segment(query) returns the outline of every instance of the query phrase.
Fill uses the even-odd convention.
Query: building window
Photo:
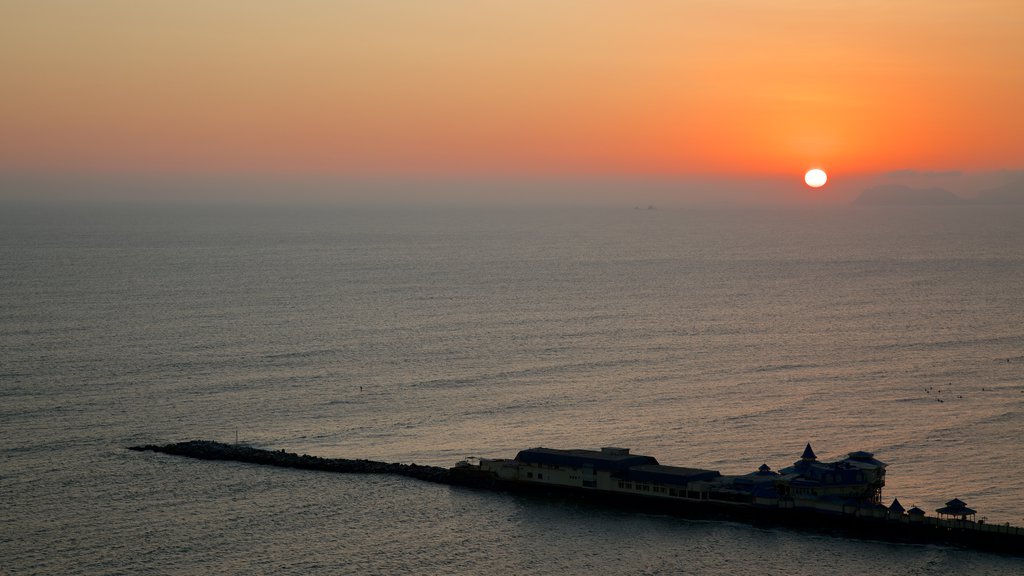
[[[542,473],[538,473],[538,476],[537,474],[538,479],[543,479],[543,475]]]
[[[533,477],[533,473],[531,472],[527,472],[527,477],[528,479],[532,479]]]

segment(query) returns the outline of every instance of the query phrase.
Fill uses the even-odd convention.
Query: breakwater
[[[326,458],[308,455],[300,455],[282,450],[268,450],[235,444],[230,444],[206,440],[194,440],[163,445],[145,445],[128,447],[134,451],[149,451],[206,460],[235,461],[262,465],[340,473],[400,475],[436,483],[465,485],[470,483],[465,479],[453,474],[446,468],[413,464],[390,463],[360,459]]]

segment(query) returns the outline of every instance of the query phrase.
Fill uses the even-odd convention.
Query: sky
[[[313,196],[380,195],[402,196],[460,194],[541,196],[551,190],[570,190],[579,197],[614,199],[631,187],[662,201],[685,198],[798,201],[846,199],[871,182],[926,183],[969,194],[1024,171],[1024,41],[1024,3],[1019,0],[646,0],[638,2],[603,0],[0,0],[0,176],[4,195],[103,195],[103,189],[172,196],[207,186],[268,198],[297,181]],[[826,169],[831,182],[818,192],[803,187],[802,174],[812,166]]]

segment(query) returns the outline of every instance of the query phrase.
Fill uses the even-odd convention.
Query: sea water
[[[495,573],[574,574],[871,574],[1024,573],[1022,560],[941,547],[885,544],[721,522],[697,522],[560,501],[434,485],[399,477],[351,476],[192,460],[124,450],[129,445],[203,438],[325,456],[448,465],[467,457],[512,457],[520,448],[623,446],[671,464],[747,474],[765,462],[776,469],[792,464],[809,441],[823,461],[865,449],[889,465],[884,498],[932,511],[958,496],[990,523],[1024,524],[1024,210],[1020,207],[662,208],[519,208],[93,204],[3,206],[0,222],[0,572],[14,574],[462,574]]]

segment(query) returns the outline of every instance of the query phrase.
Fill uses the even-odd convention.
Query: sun
[[[826,173],[821,169],[815,168],[806,172],[804,178],[805,182],[809,187],[816,188],[820,188],[826,183],[828,178]]]

